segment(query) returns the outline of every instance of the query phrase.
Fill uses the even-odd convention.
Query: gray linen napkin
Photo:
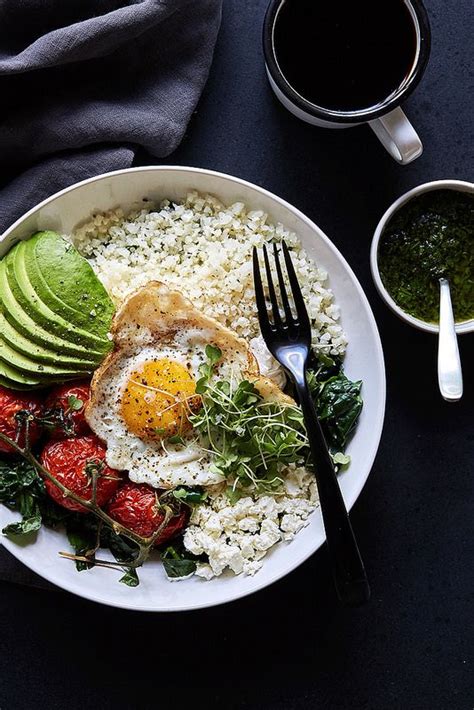
[[[0,176],[0,233],[27,210],[49,195],[75,182],[107,171],[131,166],[139,146],[158,158],[169,155],[180,142],[208,75],[221,17],[221,0],[0,0]],[[18,563],[0,546],[0,579],[38,585],[49,586]]]
[[[221,16],[221,0],[0,0],[0,171],[4,184],[0,191],[0,233],[25,211],[50,194],[79,180],[106,171],[130,166],[139,145],[158,158],[169,155],[180,142],[208,75]]]

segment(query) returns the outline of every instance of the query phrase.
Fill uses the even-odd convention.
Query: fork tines
[[[305,304],[288,248],[286,244],[282,239],[281,245],[286,266],[287,274],[294,306],[295,314],[293,312],[288,295],[280,260],[277,242],[273,244],[273,254],[277,276],[281,303],[284,314],[283,318],[273,280],[267,248],[263,246],[264,259],[267,283],[273,318],[273,323],[270,322],[262,281],[257,248],[253,247],[253,270],[257,307],[262,334],[265,338],[265,332],[297,327],[310,330],[310,323]]]

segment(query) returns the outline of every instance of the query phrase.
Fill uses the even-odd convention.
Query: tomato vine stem
[[[82,506],[111,528],[118,535],[122,535],[136,544],[139,548],[138,557],[122,566],[128,568],[136,568],[142,565],[147,558],[151,549],[174,513],[169,505],[163,506],[164,512],[164,517],[161,523],[151,536],[143,537],[111,518],[96,502],[94,494],[91,501],[84,499],[69,489],[51,474],[36,458],[26,444],[24,449],[18,443],[0,431],[0,440],[7,444],[34,467],[40,475],[41,474],[54,484],[63,494],[65,498],[69,498]],[[70,556],[66,553],[58,553],[63,557],[85,561],[94,564],[98,564],[91,558],[80,558],[76,556]]]

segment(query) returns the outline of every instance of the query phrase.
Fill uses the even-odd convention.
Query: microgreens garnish
[[[69,410],[74,411],[79,411],[84,405],[84,401],[81,399],[72,394],[72,395],[68,396],[68,406]]]
[[[214,372],[214,367],[222,356],[222,352],[219,347],[208,344],[205,349],[205,354],[208,362],[202,363],[199,367],[199,373],[201,377],[196,384],[196,394],[203,394],[206,390],[209,380]]]
[[[207,345],[206,350],[207,361],[200,369],[201,379],[196,383],[202,398],[202,409],[188,417],[202,440],[202,445],[212,456],[212,470],[230,481],[233,491],[239,486],[248,487],[253,486],[260,491],[272,490],[279,487],[283,481],[282,472],[289,464],[303,464],[308,452],[308,445],[301,412],[296,406],[265,401],[251,381],[244,380],[234,386],[228,380],[214,380],[215,366],[222,354],[218,347]]]

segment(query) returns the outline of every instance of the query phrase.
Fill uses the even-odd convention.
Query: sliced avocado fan
[[[38,325],[51,331],[57,336],[103,353],[109,349],[109,343],[106,338],[96,335],[93,330],[87,331],[80,327],[77,322],[65,319],[42,300],[43,294],[39,294],[32,286],[23,258],[25,243],[20,241],[7,255],[4,259],[8,283],[14,297],[23,309]],[[58,307],[53,302],[53,308]]]
[[[97,366],[97,362],[91,359],[83,359],[58,352],[44,347],[30,340],[17,331],[0,311],[0,338],[15,351],[40,363],[51,365],[56,365],[65,369],[79,369],[87,373],[92,373]]]
[[[10,323],[12,327],[26,338],[39,345],[57,352],[69,355],[76,356],[81,359],[88,358],[98,363],[103,359],[103,354],[80,345],[65,340],[54,335],[38,325],[22,308],[13,295],[8,283],[4,261],[0,260],[0,288],[1,310],[6,320]]]
[[[44,377],[51,376],[55,378],[74,376],[78,374],[78,368],[73,366],[69,368],[65,368],[58,365],[48,365],[44,363],[36,361],[20,353],[9,346],[2,336],[0,339],[0,360],[19,371],[40,379]]]
[[[114,311],[113,303],[90,265],[69,242],[55,232],[47,231],[34,234],[30,239],[16,244],[0,262],[0,384],[15,389],[44,386],[93,372],[112,348],[109,332]]]
[[[0,361],[0,384],[11,389],[29,389],[41,386],[41,381],[25,374],[13,368],[1,360]]]
[[[32,286],[43,302],[56,313],[69,322],[102,339],[107,339],[111,319],[115,309],[104,287],[95,274],[89,263],[80,255],[72,244],[50,231],[43,231],[35,234],[20,247],[25,268]]]

